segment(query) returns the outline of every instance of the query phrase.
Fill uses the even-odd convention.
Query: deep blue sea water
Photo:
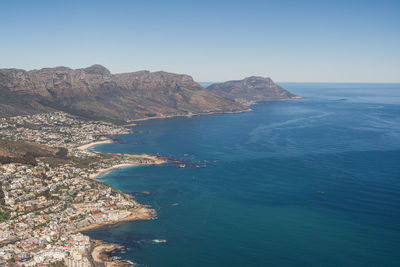
[[[136,167],[117,170],[100,177],[101,181],[125,192],[134,194],[139,202],[151,205],[158,213],[158,220],[126,223],[91,231],[90,237],[124,245],[129,249],[118,254],[123,258],[136,262],[143,266],[381,266],[400,266],[400,84],[357,84],[289,83],[282,85],[293,93],[304,96],[306,100],[266,103],[255,105],[252,112],[237,114],[223,114],[185,118],[176,118],[141,122],[134,128],[135,134],[118,136],[124,144],[109,144],[96,147],[96,151],[118,153],[144,153],[159,154],[188,162],[191,167],[179,168],[175,165]],[[167,243],[154,243],[152,239],[166,239]],[[149,190],[150,195],[140,194]]]

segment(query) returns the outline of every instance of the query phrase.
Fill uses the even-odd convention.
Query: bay
[[[102,176],[99,180],[136,197],[137,201],[149,205],[158,212],[157,220],[126,223],[87,232],[93,238],[124,245],[128,249],[117,254],[123,259],[130,260],[141,266],[398,266],[400,262],[399,248],[400,232],[400,105],[400,84],[283,83],[284,87],[295,94],[303,96],[305,100],[263,103],[252,106],[252,112],[143,121],[133,128],[135,134],[116,136],[122,142],[94,147],[96,151],[108,153],[142,153],[157,154],[187,162],[188,168],[179,168],[173,164],[119,169]],[[167,240],[158,244],[155,239]],[[148,190],[149,195],[140,193]]]

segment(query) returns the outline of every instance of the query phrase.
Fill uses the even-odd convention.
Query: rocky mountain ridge
[[[142,71],[127,73],[113,74],[107,69],[100,65],[94,65],[86,68],[74,69],[66,67],[44,68],[45,69],[27,71],[19,69],[0,69],[0,116],[7,116],[31,114],[59,110],[90,119],[104,120],[122,123],[142,119],[205,114],[224,112],[237,112],[249,110],[248,105],[251,101],[264,101],[266,94],[273,100],[289,99],[294,96],[268,79],[264,81],[259,85],[253,83],[254,77],[248,78],[242,81],[236,81],[212,85],[207,90],[193,80],[191,76],[183,74],[175,74],[161,71],[157,72]],[[272,91],[257,94],[253,92],[264,91]]]
[[[238,104],[231,100],[223,98],[210,92],[192,80],[192,76],[160,72],[139,71],[130,73],[114,74],[101,65],[94,65],[90,67],[76,70],[65,67],[47,68],[39,70],[28,71],[17,69],[0,69],[0,94],[8,94],[8,98],[18,99],[25,108],[18,111],[23,112],[45,111],[50,109],[63,111],[92,119],[103,119],[123,122],[152,117],[174,116],[228,111],[233,112],[245,110],[244,106]],[[0,108],[7,109],[7,101],[1,101]]]

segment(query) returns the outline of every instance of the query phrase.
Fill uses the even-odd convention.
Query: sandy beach
[[[109,139],[104,140],[98,141],[83,145],[78,147],[78,149],[82,150],[86,150],[91,147],[98,145],[103,144],[113,143],[113,140]]]
[[[97,173],[91,174],[90,173],[89,178],[94,179],[95,179],[99,176],[113,170],[129,167],[136,166],[138,166],[138,164],[123,163],[125,164],[121,164],[115,165],[111,167],[104,169],[99,170]]]
[[[124,127],[132,127],[138,125],[135,123],[127,123],[129,124],[125,124]]]
[[[115,165],[108,168],[102,169],[101,169],[97,172],[89,175],[90,179],[95,179],[99,176],[113,170],[130,167],[134,166],[147,165],[158,165],[167,163],[167,160],[160,158],[156,156],[145,154],[139,154],[137,155],[131,155],[133,161],[134,160],[138,160],[138,162],[132,163],[124,163]],[[139,160],[137,159],[140,158]]]

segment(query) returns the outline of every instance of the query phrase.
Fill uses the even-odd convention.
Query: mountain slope
[[[0,87],[0,117],[5,117],[23,115],[28,115],[43,112],[51,112],[52,110],[51,108],[43,106],[33,101],[29,101],[15,93],[6,88]]]

